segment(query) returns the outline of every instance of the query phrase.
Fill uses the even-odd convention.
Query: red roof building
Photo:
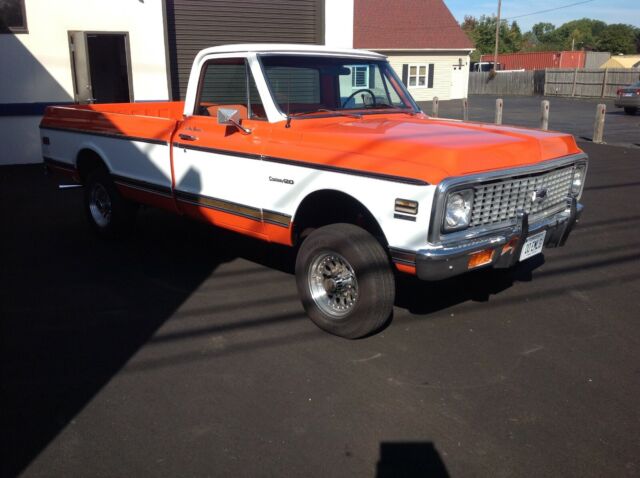
[[[444,99],[462,98],[467,97],[470,54],[474,46],[442,0],[354,0],[354,16],[353,47],[377,51],[386,55],[417,101],[429,101],[435,96]]]

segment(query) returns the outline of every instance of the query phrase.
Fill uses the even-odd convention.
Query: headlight
[[[444,231],[449,232],[462,229],[468,227],[470,221],[474,190],[468,189],[466,190],[458,191],[450,194],[447,199],[443,227]]]
[[[570,190],[571,195],[579,197],[582,191],[584,183],[586,171],[586,164],[580,164],[576,166],[576,167],[574,172]]]

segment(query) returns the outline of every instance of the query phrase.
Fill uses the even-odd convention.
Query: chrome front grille
[[[470,227],[489,226],[515,219],[518,211],[523,210],[530,214],[529,221],[533,222],[560,211],[566,207],[566,200],[569,194],[574,170],[574,165],[543,173],[480,184],[474,187],[474,199]],[[535,191],[538,196],[542,190],[546,190],[546,197],[541,201],[533,201]]]

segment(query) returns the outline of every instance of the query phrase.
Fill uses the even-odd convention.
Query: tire
[[[395,296],[395,282],[389,259],[382,246],[373,236],[363,229],[350,224],[333,224],[316,229],[304,240],[297,255],[295,271],[297,287],[304,309],[311,320],[320,328],[332,334],[349,339],[359,338],[370,334],[381,328],[391,315]]]
[[[624,111],[626,113],[624,114],[633,115],[637,112],[638,108],[636,107],[624,107]]]
[[[85,183],[84,194],[84,207],[86,216],[91,227],[98,236],[105,238],[113,238],[125,236],[132,228],[137,210],[137,205],[129,202],[121,196],[108,172],[103,169],[98,169],[89,174]]]

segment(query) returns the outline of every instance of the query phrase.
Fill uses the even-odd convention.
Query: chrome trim
[[[560,213],[530,226],[528,222],[528,217],[526,213],[519,214],[518,224],[508,228],[500,230],[488,237],[478,239],[472,242],[464,241],[447,246],[442,246],[432,249],[422,249],[415,252],[415,259],[416,275],[423,280],[440,280],[455,276],[469,271],[468,264],[469,256],[476,252],[491,249],[495,251],[491,262],[480,267],[509,268],[518,262],[523,244],[530,237],[543,230],[547,231],[544,244],[545,248],[563,246],[582,212],[583,207],[574,197],[568,203],[567,208]],[[515,244],[505,253],[501,248],[514,240]],[[405,262],[396,258],[392,250],[392,256],[395,262]]]
[[[512,178],[525,175],[542,173],[563,167],[572,164],[577,164],[581,162],[588,166],[588,156],[584,153],[579,153],[527,166],[482,173],[475,175],[458,176],[446,178],[440,182],[435,191],[428,235],[428,241],[434,245],[445,245],[449,243],[474,239],[513,225],[515,221],[504,222],[488,226],[467,229],[446,234],[441,232],[446,204],[447,194],[456,190],[469,188],[481,183],[489,181]],[[543,220],[536,223],[531,227],[536,227]],[[557,213],[551,216],[556,217]]]

